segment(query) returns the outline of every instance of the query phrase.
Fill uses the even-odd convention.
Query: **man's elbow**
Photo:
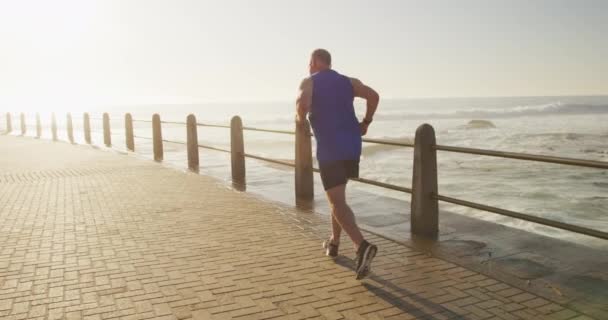
[[[370,100],[371,100],[377,104],[379,102],[380,98],[379,94],[374,90],[373,89],[370,95]]]
[[[308,112],[308,108],[305,106],[301,104],[300,103],[297,107],[297,113],[300,115],[305,116]]]

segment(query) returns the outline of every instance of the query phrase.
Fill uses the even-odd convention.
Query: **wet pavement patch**
[[[498,259],[501,268],[503,271],[524,280],[531,280],[547,276],[552,274],[556,271],[552,267],[542,264],[538,262],[523,258],[507,258],[503,259]]]
[[[402,224],[407,222],[405,215],[401,214],[384,214],[380,215],[362,216],[357,218],[359,219],[367,225],[374,227],[381,227],[392,226],[398,224]]]
[[[442,241],[439,245],[439,250],[443,251],[452,255],[459,257],[471,256],[478,255],[480,251],[486,247],[486,243],[476,241],[468,240],[448,240]]]

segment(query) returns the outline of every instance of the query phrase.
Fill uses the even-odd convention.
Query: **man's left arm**
[[[380,97],[376,91],[370,87],[364,84],[359,80],[355,78],[351,78],[351,83],[353,87],[355,97],[362,98],[366,100],[366,114],[363,120],[360,124],[361,130],[361,134],[364,135],[367,133],[368,128],[372,121],[378,106]]]
[[[297,113],[296,120],[299,124],[306,119],[306,116],[310,109],[312,101],[312,80],[309,78],[305,78],[300,84],[298,97],[296,101],[296,111]]]

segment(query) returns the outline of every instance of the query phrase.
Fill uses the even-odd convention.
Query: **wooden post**
[[[23,113],[20,114],[20,119],[21,135],[25,135],[27,130],[26,125],[26,123],[25,114]]]
[[[58,140],[57,133],[57,125],[56,120],[55,113],[52,113],[51,125],[52,137],[53,141],[57,141]]]
[[[6,133],[10,133],[12,130],[12,122],[11,115],[10,113],[6,113]]]
[[[73,126],[72,118],[71,113],[68,113],[67,116],[67,125],[66,123],[67,128],[67,132],[68,140],[72,143],[74,143]]]
[[[103,117],[103,127],[104,139],[104,143],[107,147],[111,147],[111,131],[109,114],[104,112]]]
[[[434,130],[432,126],[428,124],[422,124],[416,131],[414,146],[414,156],[412,186],[411,209],[411,231],[413,234],[429,238],[437,238],[438,232],[438,201],[434,196],[438,193],[436,151],[434,147],[436,143]]]
[[[245,154],[244,150],[243,127],[241,118],[238,116],[234,116],[231,120],[231,157],[232,175],[232,179],[233,183],[240,185],[246,185],[246,177]]]
[[[300,123],[296,123],[295,164],[295,188],[296,200],[312,200],[314,197],[313,172],[312,167],[312,152],[311,141],[310,126],[307,120]]]
[[[84,113],[83,116],[83,121],[84,121],[83,125],[83,129],[84,133],[85,141],[87,144],[91,144],[91,133],[90,118],[88,113]]]
[[[132,116],[130,113],[126,113],[125,116],[125,136],[126,146],[127,150],[132,151],[134,151],[135,146],[134,142],[133,123]]]
[[[36,137],[39,138],[41,137],[42,133],[42,127],[41,123],[40,114],[38,113],[36,113]]]
[[[195,115],[191,114],[187,116],[187,147],[188,163],[188,167],[190,170],[197,171],[199,170],[199,150],[198,143],[197,124]]]
[[[153,139],[153,143],[154,157],[155,161],[163,161],[163,148],[162,133],[160,116],[158,114],[154,114],[152,119]]]

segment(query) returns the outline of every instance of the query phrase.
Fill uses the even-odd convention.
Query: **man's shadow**
[[[465,316],[454,312],[440,305],[418,295],[404,288],[394,284],[389,280],[387,280],[373,274],[371,274],[366,277],[382,286],[378,286],[363,281],[362,285],[369,291],[386,302],[403,311],[418,318],[433,320],[446,319],[465,319]],[[353,260],[343,256],[339,256],[333,260],[337,264],[355,271],[355,263]],[[403,297],[407,297],[416,303],[426,308],[423,309],[409,302],[404,300]]]

